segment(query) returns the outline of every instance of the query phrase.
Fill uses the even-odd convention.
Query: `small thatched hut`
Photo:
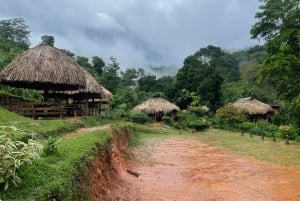
[[[233,103],[233,105],[234,107],[239,108],[245,110],[247,114],[255,120],[257,116],[258,117],[262,117],[267,118],[269,114],[271,114],[273,110],[272,107],[267,104],[252,98],[242,98]]]
[[[51,46],[44,45],[40,45],[31,49],[30,49],[17,57],[5,68],[1,71],[0,76],[0,83],[2,84],[9,85],[15,87],[28,88],[32,89],[43,90],[47,93],[48,90],[60,91],[69,90],[76,90],[80,88],[85,87],[86,83],[84,75],[82,69],[73,59],[68,56],[62,51],[58,49]]]
[[[174,115],[178,110],[179,112],[180,108],[174,104],[164,99],[160,98],[151,98],[145,101],[133,108],[133,111],[141,111],[146,113],[146,114],[155,116],[156,121],[157,120],[160,120],[163,115],[165,115],[169,114]]]

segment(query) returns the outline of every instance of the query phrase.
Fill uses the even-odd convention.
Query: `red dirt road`
[[[129,168],[140,173],[139,177],[128,174],[124,168],[119,171],[121,178],[116,188],[112,190],[112,194],[116,200],[149,201],[226,201],[269,201],[278,200],[282,201],[293,200],[293,201],[300,200],[300,168],[290,168],[273,165],[246,157],[233,155],[221,149],[203,143],[196,139],[181,137],[171,137],[171,138],[149,141],[148,145],[133,150],[134,161]]]

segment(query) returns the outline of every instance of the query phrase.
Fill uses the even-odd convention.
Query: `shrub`
[[[249,132],[252,128],[256,126],[255,123],[249,122],[244,122],[240,124],[239,127],[240,131],[243,133]]]
[[[177,114],[177,120],[178,122],[176,126],[177,128],[181,128],[182,129],[187,128],[189,127],[189,123],[193,121],[197,120],[197,116],[194,114],[188,111],[179,111]]]
[[[162,118],[162,120],[165,124],[170,125],[172,124],[172,118],[170,116],[164,115]]]
[[[22,166],[27,164],[31,164],[34,159],[38,158],[41,153],[43,148],[42,144],[35,140],[29,139],[27,143],[20,141],[13,141],[11,138],[19,134],[23,134],[25,132],[12,126],[1,126],[0,129],[0,185],[3,185],[5,191],[9,188],[10,184],[14,184],[16,186],[23,180],[18,176],[18,172]]]
[[[189,123],[188,127],[194,129],[198,131],[208,128],[209,126],[208,122],[204,119],[198,119],[200,120],[196,120],[189,122]]]
[[[131,112],[128,117],[129,120],[137,123],[146,123],[148,121],[148,117],[145,113],[141,112]]]
[[[56,153],[58,150],[58,146],[62,139],[57,137],[52,137],[50,136],[47,141],[44,147],[44,151],[45,155],[48,155],[46,156]]]
[[[198,117],[202,117],[206,115],[207,113],[207,111],[201,106],[202,107],[196,106],[198,107],[194,106],[190,106],[192,107],[189,107],[189,111],[194,114]]]
[[[249,130],[247,131],[250,133],[255,135],[266,136],[267,133],[266,130],[263,128],[264,127],[258,124],[257,124]]]
[[[245,112],[246,111],[235,108],[233,105],[229,104],[217,110],[216,115],[216,117],[217,123],[223,126],[232,128],[236,128],[238,124],[243,122],[247,120],[247,117]]]

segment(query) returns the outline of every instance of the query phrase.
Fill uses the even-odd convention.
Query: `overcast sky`
[[[55,37],[55,47],[67,49],[78,55],[88,57],[99,56],[107,61],[110,56],[114,56],[119,62],[122,69],[133,67],[138,68],[153,65],[174,65],[181,67],[185,57],[192,54],[199,49],[211,44],[225,49],[232,50],[249,47],[259,42],[250,39],[249,31],[255,21],[254,16],[258,9],[259,1],[255,0],[83,0],[0,0],[0,19],[23,18],[30,29],[31,33],[30,41],[33,47],[38,44],[42,35],[51,35]]]

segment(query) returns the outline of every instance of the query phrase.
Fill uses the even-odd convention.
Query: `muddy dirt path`
[[[300,200],[300,168],[290,168],[273,165],[249,158],[230,154],[224,150],[201,142],[195,139],[184,137],[172,137],[164,139],[147,140],[146,146],[133,149],[134,162],[128,166],[129,168],[140,173],[139,177],[128,174],[125,169],[119,171],[120,175],[119,186],[112,190],[115,199],[121,200],[144,201],[209,201],[267,201],[280,200],[284,201],[291,200]]]

